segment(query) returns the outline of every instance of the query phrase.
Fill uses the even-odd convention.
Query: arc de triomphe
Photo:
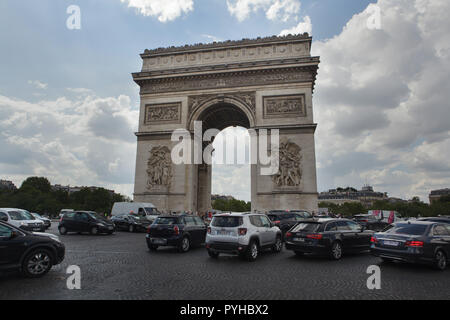
[[[202,212],[211,208],[211,166],[206,164],[174,164],[171,160],[171,150],[178,142],[171,141],[172,132],[177,129],[188,129],[192,136],[194,132],[194,121],[203,121],[203,131],[209,128],[223,129],[230,126],[240,126],[253,129],[258,133],[263,129],[280,129],[279,170],[274,176],[260,175],[260,164],[251,164],[251,192],[252,210],[291,209],[304,209],[317,211],[317,189],[314,133],[316,128],[313,118],[312,96],[320,58],[310,56],[312,38],[307,34],[291,36],[262,38],[146,50],[141,56],[143,60],[142,72],[133,73],[133,79],[140,87],[140,107],[139,130],[137,134],[137,154],[134,201],[152,203],[162,210],[180,211],[187,210]]]

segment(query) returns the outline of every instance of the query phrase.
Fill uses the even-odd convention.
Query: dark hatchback
[[[380,231],[384,230],[390,224],[379,219],[372,215],[366,214],[361,214],[359,215],[354,215],[353,220],[362,225],[366,229],[372,230],[375,231]]]
[[[100,215],[95,212],[89,211],[75,211],[73,212],[68,212],[64,214],[60,221],[58,228],[61,235],[65,235],[69,232],[84,233],[86,232],[95,235],[101,233],[112,234],[115,229],[114,223],[106,219]]]
[[[146,237],[147,246],[151,251],[155,251],[161,246],[172,246],[177,247],[180,252],[187,252],[192,246],[204,244],[205,240],[207,227],[203,220],[197,216],[183,215],[178,216],[159,216],[148,229]]]
[[[65,252],[65,246],[59,240],[57,236],[46,234],[38,234],[19,229],[7,223],[0,222],[0,270],[20,270],[24,276],[35,278],[43,276],[51,270],[52,266],[59,264],[64,260]]]
[[[441,270],[445,269],[450,258],[450,225],[431,221],[410,221],[395,223],[383,232],[375,234],[371,240],[371,253],[376,256],[387,262],[398,261],[413,263],[421,263],[430,264]]]
[[[151,223],[148,219],[142,216],[126,214],[124,215],[112,216],[111,220],[114,224],[117,230],[122,230],[132,232],[130,233],[137,232],[146,232]]]
[[[300,222],[313,217],[311,214],[305,211],[301,211],[295,212],[272,210],[267,213],[267,215],[272,222],[275,226],[279,227],[282,232],[283,238],[286,233],[289,230],[295,225]]]
[[[344,252],[361,252],[370,250],[370,241],[374,232],[370,230],[365,230],[364,227],[353,221],[346,219],[316,219],[314,220],[307,220],[299,223],[286,233],[285,238],[286,243],[285,245],[287,250],[291,250],[300,256],[306,253],[310,253],[326,255],[335,260],[340,259]]]

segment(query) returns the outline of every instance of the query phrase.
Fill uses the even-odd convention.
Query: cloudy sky
[[[322,56],[314,98],[315,120],[319,125],[316,135],[317,163],[319,192],[337,186],[361,186],[366,182],[393,196],[407,198],[418,195],[425,201],[429,190],[450,186],[450,18],[450,0],[181,0],[71,0],[1,0],[0,9],[0,178],[13,180],[18,186],[26,176],[36,175],[48,177],[52,183],[104,186],[131,196],[133,191],[139,95],[130,73],[140,70],[141,62],[138,54],[149,48],[293,33],[309,32],[313,37],[313,54]],[[250,197],[250,174],[248,166],[234,167],[219,166],[214,169],[213,192],[233,195],[247,201]],[[66,27],[69,5],[78,5],[81,10],[81,30],[71,30]],[[381,16],[379,28],[367,27],[377,9]]]

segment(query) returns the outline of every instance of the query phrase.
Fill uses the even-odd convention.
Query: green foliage
[[[224,211],[241,212],[246,212],[251,211],[251,202],[246,202],[242,200],[230,199],[232,200],[217,199],[212,202],[212,205],[213,209],[218,210]]]
[[[79,192],[75,192],[69,195],[67,192],[59,190],[55,191],[51,191],[51,186],[49,182],[46,178],[38,177],[30,177],[25,180],[19,189],[14,191],[8,190],[0,190],[0,207],[8,207],[25,209],[29,211],[52,216],[56,216],[61,209],[69,208],[77,210],[84,210],[95,211],[101,213],[110,213],[114,202],[122,202],[128,199],[120,194],[112,194],[107,190],[103,188],[92,190],[88,188],[82,188]]]
[[[336,214],[340,214],[344,216],[352,216],[358,214],[365,213],[367,210],[361,203],[357,202],[350,202],[339,205],[327,202],[320,202],[319,205],[320,208],[328,208],[330,213]]]

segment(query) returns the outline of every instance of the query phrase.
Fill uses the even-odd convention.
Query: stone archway
[[[171,133],[177,129],[186,129],[194,137],[194,121],[202,121],[204,131],[210,128],[221,130],[229,126],[240,126],[258,131],[265,129],[279,129],[281,142],[278,172],[271,176],[260,175],[261,164],[251,165],[251,197],[253,210],[288,209],[300,209],[317,210],[317,192],[314,135],[316,125],[313,120],[312,95],[319,62],[319,57],[311,57],[310,52],[312,39],[306,34],[296,36],[274,37],[147,50],[142,55],[143,67],[141,72],[133,74],[134,81],[140,86],[141,104],[138,137],[134,201],[153,202],[161,210],[180,211],[184,210],[201,211],[210,209],[211,177],[211,168],[205,165],[191,164],[169,164],[165,159],[176,142],[171,141]]]

